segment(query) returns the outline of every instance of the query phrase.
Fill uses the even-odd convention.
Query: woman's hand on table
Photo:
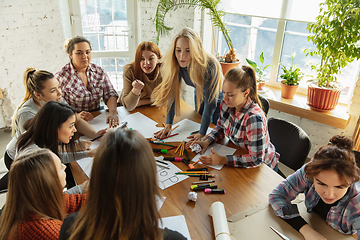
[[[100,130],[96,133],[96,134],[95,138],[101,136],[101,137],[96,140],[101,141],[103,135],[107,132],[107,128],[104,129]]]
[[[206,150],[209,145],[210,145],[210,141],[206,140],[202,141],[193,141],[190,145],[189,143],[189,147],[191,145],[198,144],[200,145],[202,149],[200,153],[201,154],[203,154]]]
[[[163,129],[159,131],[154,133],[154,137],[160,139],[161,139],[170,135],[172,131],[172,124],[166,124],[164,128]]]
[[[113,128],[119,125],[119,118],[117,114],[118,113],[109,113],[109,114],[107,118],[106,123],[108,123],[110,128]]]
[[[132,92],[137,96],[141,94],[141,91],[144,87],[144,83],[142,81],[135,79],[132,83],[132,88],[133,86]]]
[[[300,228],[299,232],[304,236],[305,240],[326,240],[326,238],[312,228],[310,225],[306,224]]]
[[[187,137],[189,139],[187,143],[186,142],[186,147],[189,148],[192,143],[199,141],[201,141],[203,138],[205,136],[199,133],[196,134],[194,134]]]
[[[214,151],[212,147],[211,149],[211,153],[213,154],[202,156],[201,155],[199,159],[203,164],[208,165],[214,165],[223,164],[227,164],[226,156],[221,156]]]
[[[93,120],[93,117],[91,113],[86,111],[83,111],[79,113],[80,118],[86,121],[90,121]]]

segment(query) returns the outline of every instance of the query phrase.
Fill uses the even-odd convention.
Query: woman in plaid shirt
[[[78,36],[68,40],[68,41],[65,45],[66,52],[69,54],[70,62],[63,67],[60,71],[56,73],[55,77],[59,81],[63,96],[67,103],[79,112],[89,111],[98,110],[100,107],[100,100],[103,99],[104,103],[108,106],[109,114],[106,121],[109,123],[109,127],[116,127],[119,123],[119,119],[117,113],[117,103],[118,95],[113,86],[107,74],[101,67],[91,63],[91,43],[84,37]],[[86,113],[90,118],[91,121],[91,114]]]
[[[274,189],[269,198],[270,204],[274,210],[276,215],[282,218],[294,228],[302,234],[306,240],[311,239],[326,239],[307,224],[307,223],[300,215],[296,204],[291,204],[291,202],[299,193],[305,193],[305,205],[308,212],[315,212],[326,221],[328,225],[340,232],[346,234],[353,234],[357,233],[358,240],[360,235],[360,191],[359,178],[360,170],[356,165],[354,154],[352,150],[352,140],[343,136],[336,135],[332,137],[327,145],[321,147],[315,154],[313,159],[307,164],[290,176]]]
[[[220,140],[225,136],[229,138],[236,145],[247,150],[249,154],[239,155],[233,155],[221,156],[211,149],[212,154],[200,157],[201,162],[208,165],[226,164],[230,166],[249,168],[256,167],[262,164],[263,162],[276,171],[280,154],[276,153],[274,145],[270,141],[267,126],[267,121],[264,113],[261,108],[261,103],[257,94],[255,72],[250,66],[243,66],[240,68],[234,68],[229,70],[225,76],[223,87],[223,100],[220,106],[220,117],[217,122],[216,126],[212,131],[204,140],[193,142],[200,144],[202,148],[201,155],[206,150],[209,145]]]

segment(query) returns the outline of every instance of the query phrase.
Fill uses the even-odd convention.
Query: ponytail
[[[12,135],[16,134],[15,133],[15,123],[17,118],[17,114],[19,110],[25,102],[31,98],[36,98],[34,92],[41,93],[41,92],[44,88],[44,82],[50,79],[54,78],[54,75],[50,72],[44,70],[40,70],[36,71],[37,70],[33,67],[28,67],[23,74],[23,83],[25,87],[25,94],[24,98],[19,106],[16,110],[13,117],[12,126]]]
[[[257,93],[257,88],[256,81],[255,72],[252,67],[247,66],[243,65],[241,68],[237,67],[231,69],[226,73],[225,78],[227,80],[235,84],[236,84],[236,88],[240,88],[243,92],[248,89],[250,90],[249,95],[248,95],[251,99],[253,102],[257,103],[260,108],[262,109],[262,105]]]

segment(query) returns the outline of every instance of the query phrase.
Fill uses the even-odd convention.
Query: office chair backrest
[[[305,162],[309,152],[311,148],[311,143],[309,138],[305,131],[298,126],[292,123],[282,119],[274,118],[269,118],[268,121],[268,129],[270,137],[270,142],[274,145],[276,150],[280,155],[280,159],[279,161],[295,171],[300,168]]]
[[[259,94],[258,95],[258,96],[261,102],[263,111],[264,111],[265,115],[267,115],[269,110],[269,105],[270,107],[269,101],[264,97]]]

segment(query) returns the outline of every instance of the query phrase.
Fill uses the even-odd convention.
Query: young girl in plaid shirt
[[[353,234],[357,233],[358,240],[360,235],[360,191],[359,178],[360,170],[356,165],[354,154],[352,150],[352,141],[348,138],[337,135],[332,137],[327,145],[321,147],[315,154],[313,159],[307,164],[290,176],[274,189],[269,198],[270,204],[274,210],[276,215],[282,218],[294,228],[302,234],[306,240],[311,239],[326,239],[307,224],[307,223],[300,215],[296,204],[291,204],[291,202],[299,193],[305,193],[305,205],[308,212],[315,212],[326,221],[328,225],[340,232],[346,234]]]
[[[208,165],[225,164],[235,167],[240,167],[249,168],[256,167],[264,163],[276,171],[280,154],[276,153],[274,145],[270,141],[267,126],[267,121],[264,113],[261,109],[261,103],[257,94],[255,72],[251,67],[243,66],[240,68],[233,68],[227,72],[223,85],[223,100],[220,106],[220,117],[217,122],[216,126],[212,131],[204,140],[193,142],[200,144],[202,148],[202,154],[209,145],[220,140],[225,136],[229,138],[236,145],[247,150],[249,154],[239,155],[233,155],[221,156],[211,149],[212,154],[200,157],[201,162]]]

